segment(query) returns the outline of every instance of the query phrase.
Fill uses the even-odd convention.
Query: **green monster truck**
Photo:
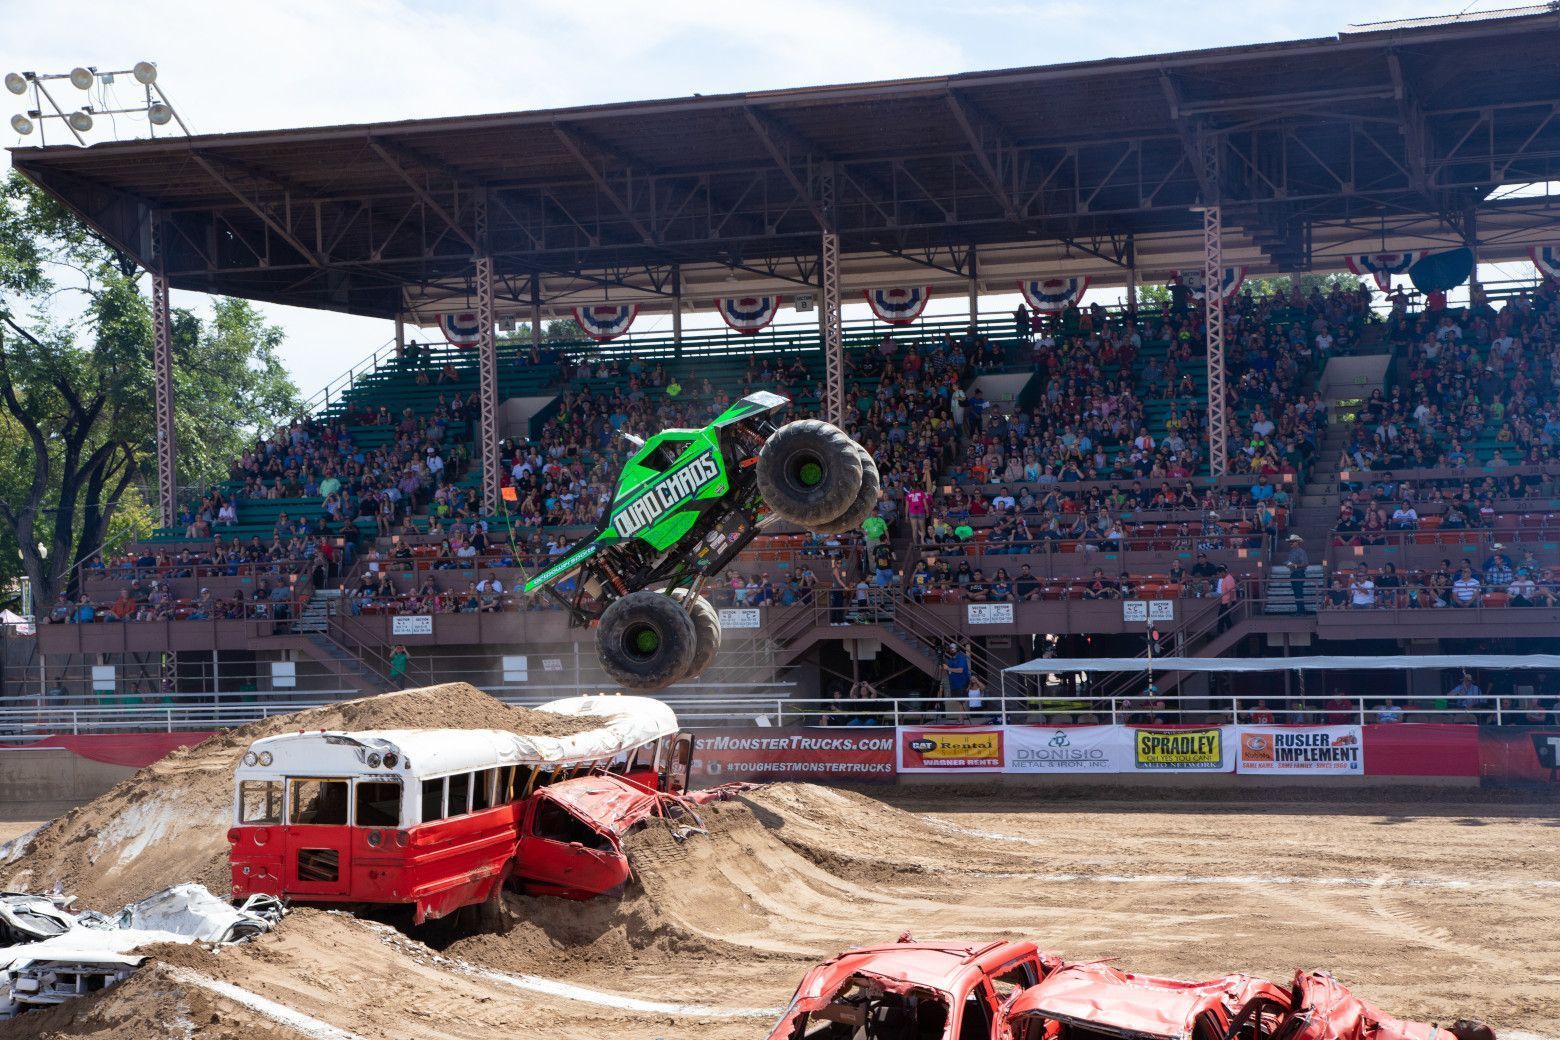
[[[651,691],[700,674],[714,658],[722,638],[717,613],[702,593],[704,585],[736,557],[771,516],[820,533],[841,533],[858,527],[875,509],[881,487],[875,461],[838,427],[816,420],[794,421],[777,427],[772,418],[790,402],[774,393],[758,392],[739,400],[703,429],[669,429],[640,443],[619,474],[615,494],[601,526],[524,586],[527,592],[544,590],[562,603],[576,626],[596,624],[598,653],[604,669],[620,686]],[[561,589],[573,577],[572,589]]]

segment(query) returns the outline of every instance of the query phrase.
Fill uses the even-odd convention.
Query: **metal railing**
[[[1531,697],[1482,697],[1472,704],[1449,704],[1446,697],[1418,698],[1355,694],[1268,704],[1270,698],[1249,694],[1104,694],[1093,688],[1079,693],[1037,691],[1031,695],[986,694],[977,705],[964,698],[952,705],[938,696],[858,699],[800,698],[779,695],[659,697],[676,711],[680,724],[688,728],[771,727],[790,725],[879,726],[974,724],[996,725],[1183,724],[1364,724],[1376,722],[1454,722],[1505,725],[1554,725],[1556,712],[1542,708]],[[194,732],[238,726],[272,716],[306,710],[356,695],[344,692],[344,696],[269,698],[241,695],[207,701],[130,705],[13,705],[0,707],[0,737],[12,743],[48,735],[126,732]],[[583,691],[570,685],[537,688],[523,695],[499,694],[497,698],[509,704],[533,706]]]

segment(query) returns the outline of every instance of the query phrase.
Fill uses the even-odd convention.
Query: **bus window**
[[[446,815],[452,817],[464,814],[470,811],[470,794],[472,774],[468,773],[450,775],[448,779],[448,795]]]
[[[445,816],[444,809],[445,778],[423,780],[422,785],[422,797],[421,822],[427,823],[441,819]]]
[[[631,769],[638,770],[643,770],[655,768],[656,745],[652,743],[643,745],[635,750]]]
[[[348,781],[344,779],[291,779],[290,783],[291,795],[289,822],[295,825],[345,825],[348,821]]]
[[[531,768],[523,766],[516,766],[512,792],[512,800],[520,800],[529,795],[536,774]]]
[[[480,811],[491,808],[494,804],[493,793],[493,787],[497,770],[490,769],[473,772],[472,811]]]
[[[514,797],[513,785],[514,781],[515,767],[511,766],[499,767],[497,791],[495,797],[495,804],[503,804],[512,801]]]
[[[355,821],[357,826],[378,827],[397,827],[400,821],[401,786],[400,781],[359,781],[356,785]]]
[[[239,824],[280,824],[282,811],[282,784],[276,781],[241,781],[240,788]]]
[[[588,826],[561,806],[547,799],[543,799],[538,806],[532,827],[533,834],[540,838],[564,844],[577,843],[587,848],[608,852],[613,851],[612,844],[605,836]]]

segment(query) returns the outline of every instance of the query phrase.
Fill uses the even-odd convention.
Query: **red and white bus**
[[[602,723],[569,737],[541,737],[496,730],[315,731],[264,738],[251,745],[236,772],[233,826],[228,832],[233,899],[263,892],[301,904],[411,904],[416,923],[494,899],[510,877],[536,892],[582,898],[612,889],[629,876],[619,840],[628,828],[675,805],[687,785],[693,738],[679,733],[674,712],[650,698],[597,696],[554,701],[540,710]]]

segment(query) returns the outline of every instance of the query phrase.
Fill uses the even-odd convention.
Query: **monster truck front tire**
[[[874,460],[866,450],[853,442],[862,464],[863,478],[861,488],[856,499],[843,515],[831,522],[813,527],[814,531],[820,534],[843,534],[854,530],[876,511],[881,488],[880,476]]]
[[[783,520],[810,529],[839,519],[855,503],[862,488],[862,464],[858,446],[839,428],[818,420],[799,420],[784,425],[763,444],[758,457],[756,477],[759,490],[768,508]]]
[[[693,661],[685,677],[690,679],[698,676],[711,664],[721,644],[722,635],[718,613],[709,601],[702,595],[694,596],[690,605],[688,598],[692,594],[690,589],[677,589],[670,594],[678,602],[686,605],[696,630],[696,648]]]
[[[679,602],[664,594],[646,590],[631,593],[614,601],[603,612],[597,630],[597,648],[602,667],[613,680],[623,687],[636,690],[653,690],[665,687],[683,678],[694,661],[698,640],[695,622]]]

